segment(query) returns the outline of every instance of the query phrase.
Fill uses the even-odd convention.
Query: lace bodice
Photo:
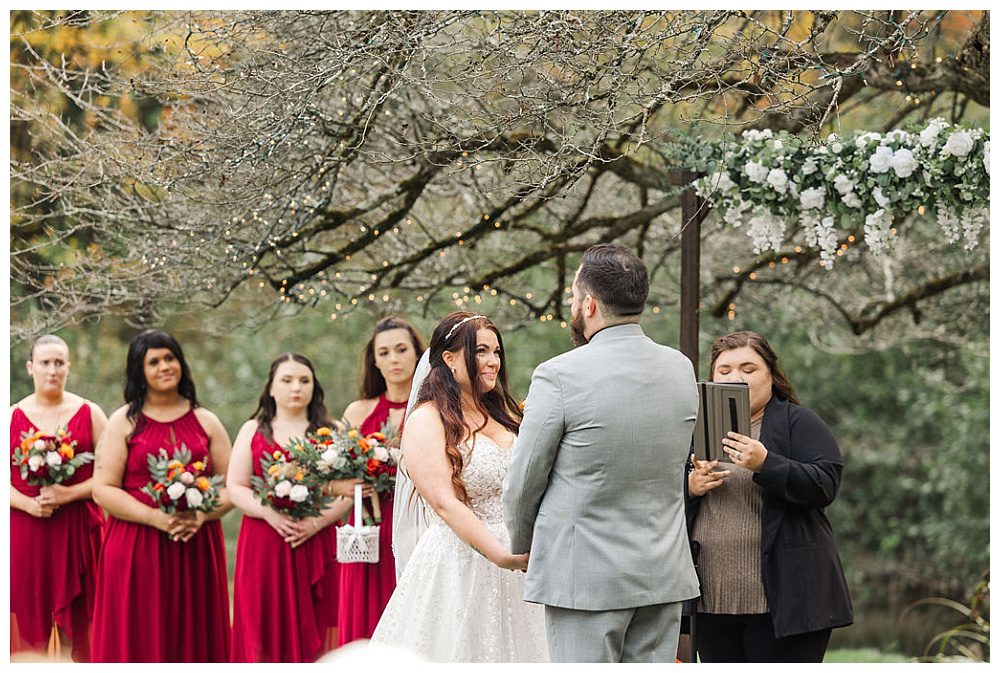
[[[462,476],[470,501],[473,512],[486,524],[503,526],[502,493],[502,485],[507,473],[512,448],[505,448],[479,433],[476,438],[474,447],[470,447],[467,441],[458,446],[463,458]],[[430,524],[445,524],[431,509],[427,508]]]

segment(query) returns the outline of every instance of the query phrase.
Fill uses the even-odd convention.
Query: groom
[[[639,258],[617,244],[600,244],[586,250],[573,283],[571,336],[577,348],[539,365],[534,372],[503,495],[504,514],[514,554],[530,552],[524,600],[544,604],[550,657],[555,662],[672,662],[675,658],[682,602],[699,594],[685,526],[683,479],[698,407],[695,377],[691,363],[678,351],[652,342],[638,325],[649,289],[647,269]]]

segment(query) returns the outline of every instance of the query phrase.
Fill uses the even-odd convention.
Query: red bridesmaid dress
[[[338,646],[355,640],[370,638],[395,588],[396,582],[392,542],[393,492],[379,493],[381,511],[379,563],[375,564],[363,563],[350,563],[341,565],[339,599]],[[405,408],[406,402],[390,402],[383,393],[379,398],[376,407],[360,426],[359,430],[364,435],[381,430],[388,420],[390,410]],[[350,515],[350,524],[354,524],[353,509]],[[366,507],[371,512],[370,499]]]
[[[228,590],[225,548],[220,521],[206,522],[189,542],[172,542],[166,533],[155,528],[110,517],[100,559],[94,622],[94,660],[98,662],[228,662],[230,639]],[[142,430],[128,441],[128,455],[122,488],[142,503],[152,507],[152,500],[139,490],[150,481],[146,457],[164,447],[171,456],[175,447],[186,446],[195,461],[208,457],[209,438],[192,410],[177,419],[166,424],[142,415]]]
[[[234,577],[234,603],[232,653],[232,662],[312,663],[335,645],[327,640],[337,623],[337,590],[339,565],[336,561],[336,528],[329,526],[293,550],[264,519],[244,516],[239,536]],[[260,457],[276,448],[257,432],[251,440],[253,474],[263,477]]]
[[[95,579],[103,527],[103,513],[92,500],[79,500],[59,507],[50,518],[37,518],[18,510],[10,509],[10,581],[11,653],[46,650],[54,623],[72,642],[72,660],[87,663],[91,660],[91,623],[94,609]],[[66,425],[76,443],[76,452],[94,452],[90,405],[85,402]],[[11,454],[20,443],[22,432],[32,432],[38,428],[19,408],[15,408],[11,420]],[[39,494],[39,488],[21,479],[18,467],[11,468],[11,483],[18,491],[33,498]],[[67,481],[67,485],[79,483],[93,476],[93,463],[84,466]]]

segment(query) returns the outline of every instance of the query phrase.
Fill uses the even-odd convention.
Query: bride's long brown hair
[[[490,417],[512,432],[517,432],[522,416],[519,406],[509,392],[509,388],[503,341],[498,328],[486,317],[475,317],[456,327],[462,321],[475,315],[468,312],[455,312],[445,317],[434,330],[429,347],[429,362],[431,369],[422,383],[415,405],[430,401],[434,403],[443,423],[445,432],[445,450],[452,469],[452,481],[457,497],[466,504],[471,504],[462,478],[463,458],[458,446],[468,433],[473,444],[476,434],[485,428]],[[471,386],[476,408],[486,419],[480,427],[474,429],[466,427],[461,406],[461,389],[442,357],[445,351],[454,352],[462,351]],[[487,392],[483,390],[476,361],[477,335],[481,328],[490,329],[496,335],[500,350],[500,366],[494,388]]]

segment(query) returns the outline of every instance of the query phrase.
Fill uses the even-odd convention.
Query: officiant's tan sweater
[[[760,569],[760,549],[763,495],[763,489],[752,480],[753,472],[731,463],[727,458],[718,468],[732,471],[725,484],[703,496],[692,536],[701,546],[698,564],[702,585],[702,596],[697,611],[715,614],[760,614],[768,611]],[[751,437],[759,441],[761,419],[751,425]]]

